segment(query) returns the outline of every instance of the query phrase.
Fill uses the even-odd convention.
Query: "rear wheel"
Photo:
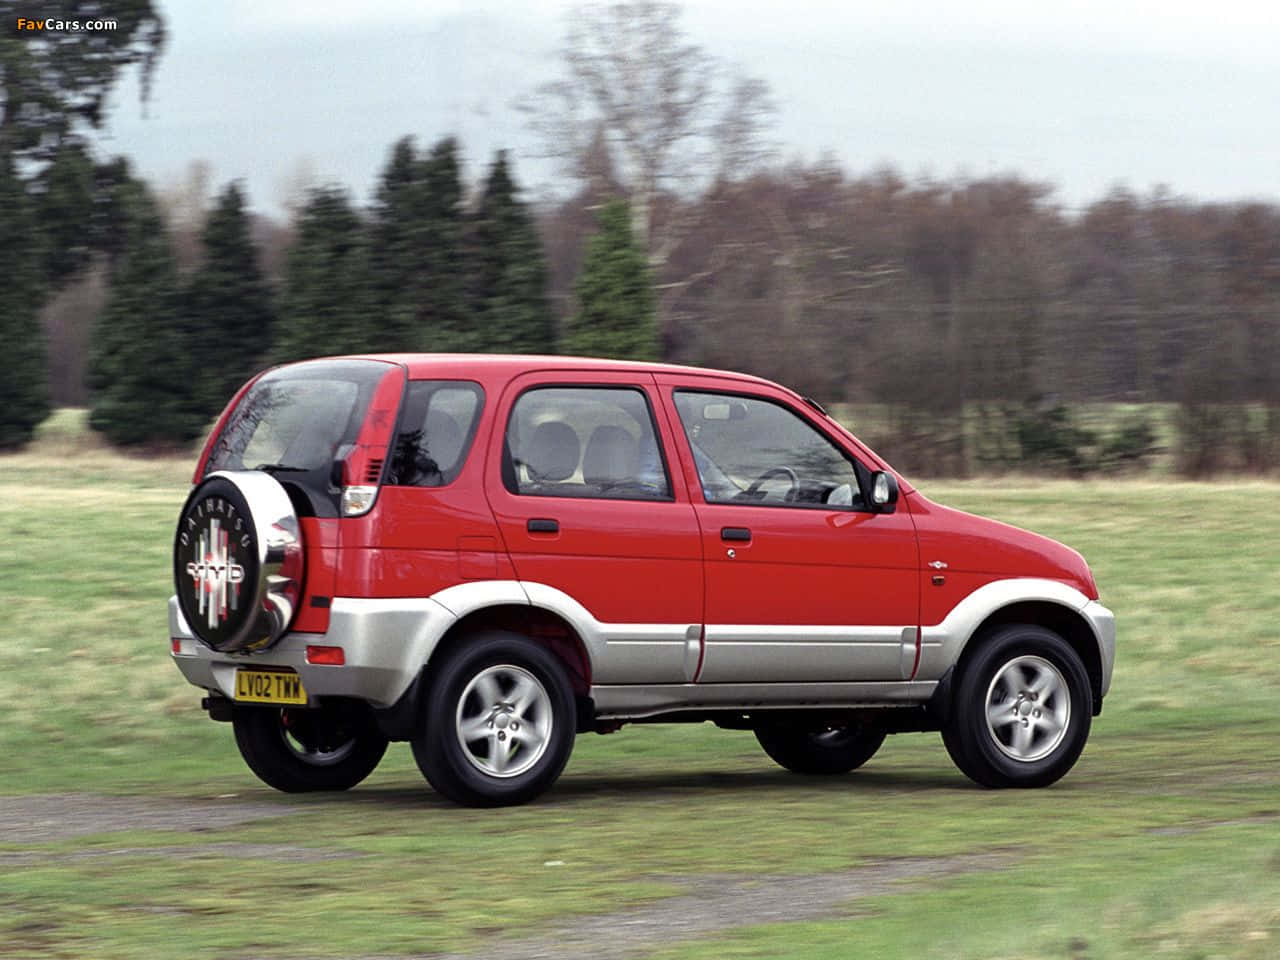
[[[991,787],[1040,787],[1054,783],[1070,770],[1082,751],[1090,730],[1093,702],[1088,676],[1078,654],[1056,633],[1035,625],[1007,625],[985,639],[964,667],[955,688],[950,722],[943,729],[943,741],[958,768],[977,783]]]
[[[791,721],[777,721],[758,726],[755,730],[756,737],[768,755],[781,766],[795,773],[807,775],[829,775],[846,773],[861,766],[875,754],[885,739],[885,732],[856,722],[840,723],[799,723]]]
[[[363,781],[377,766],[386,750],[389,741],[378,730],[367,708],[360,704],[341,703],[314,709],[237,707],[231,718],[238,748],[250,769],[266,784],[285,792],[333,791],[348,789]]]
[[[412,741],[414,756],[423,774],[437,791],[458,803],[475,806],[513,805],[528,802],[549,788],[563,770],[573,746],[577,713],[572,689],[561,662],[545,648],[515,633],[492,632],[470,639],[432,670],[423,724]]]

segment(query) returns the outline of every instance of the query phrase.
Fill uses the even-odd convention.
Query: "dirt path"
[[[935,858],[908,858],[874,861],[850,870],[799,876],[751,876],[722,874],[664,879],[689,887],[691,892],[647,906],[579,919],[534,938],[495,941],[473,954],[431,954],[412,957],[368,957],[361,960],[539,960],[628,960],[674,944],[753,925],[815,919],[842,913],[859,900],[906,890],[959,874],[1001,869],[1012,861],[1002,854]]]
[[[670,944],[700,938],[751,925],[814,919],[841,913],[858,900],[920,887],[957,874],[1001,869],[1013,861],[1011,855],[997,853],[949,857],[883,859],[847,870],[799,876],[716,874],[651,878],[686,888],[687,892],[650,905],[572,920],[544,934],[521,939],[497,938],[476,954],[420,954],[415,960],[460,960],[480,956],[492,960],[629,960]],[[124,831],[171,831],[202,832],[291,815],[296,807],[231,796],[192,801],[161,798],[106,797],[80,794],[0,797],[0,844],[15,846],[48,843],[73,837]],[[146,847],[147,853],[182,858],[220,855],[301,862],[357,857],[350,851],[277,844],[212,842],[203,845]],[[14,850],[0,852],[0,868],[131,855],[144,849],[132,846],[37,854]]]

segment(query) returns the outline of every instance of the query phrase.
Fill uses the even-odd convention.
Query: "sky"
[[[833,158],[854,176],[889,164],[908,177],[979,177],[1010,172],[1051,183],[1062,206],[1077,210],[1119,184],[1143,193],[1161,184],[1190,199],[1280,201],[1280,6],[1236,0],[1151,3],[1086,0],[1053,4],[999,0],[862,2],[687,0],[681,22],[690,38],[727,67],[766,79],[780,108],[774,135],[787,159]],[[104,153],[132,156],[139,172],[161,188],[179,184],[193,161],[207,162],[215,185],[243,179],[255,210],[278,216],[301,185],[340,182],[366,203],[393,141],[409,133],[425,146],[448,134],[458,137],[468,180],[480,179],[495,149],[511,150],[517,179],[533,198],[552,196],[559,184],[513,104],[558,73],[557,53],[573,6],[563,0],[283,0],[159,0],[171,34],[147,105],[140,106],[135,76],[120,83],[101,144]]]

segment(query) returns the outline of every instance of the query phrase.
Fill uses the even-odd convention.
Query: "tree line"
[[[11,280],[0,292],[0,448],[24,443],[48,408],[40,307],[75,278],[100,277],[106,295],[85,347],[58,326],[54,363],[83,348],[93,425],[116,442],[181,441],[197,434],[238,383],[264,364],[335,352],[407,350],[562,352],[652,358],[749,371],[788,383],[824,403],[848,403],[873,412],[862,433],[904,470],[940,474],[1031,468],[1073,473],[1140,466],[1170,440],[1184,473],[1274,469],[1280,460],[1280,208],[1268,203],[1200,203],[1160,189],[1141,195],[1119,188],[1078,210],[1065,209],[1049,186],[1017,176],[910,181],[889,168],[853,177],[834,160],[782,163],[768,136],[775,108],[764,81],[730,71],[681,33],[678,6],[656,0],[632,0],[580,10],[565,38],[562,78],[538,90],[522,104],[570,188],[567,198],[534,207],[521,199],[508,155],[500,152],[474,187],[463,180],[456,143],[447,137],[421,151],[410,137],[393,144],[368,209],[360,209],[341,185],[312,190],[284,228],[250,217],[241,188],[230,183],[206,212],[197,237],[173,231],[154,192],[119,161],[97,162],[83,133],[97,126],[113,69],[152,65],[163,46],[164,28],[146,0],[133,0],[110,52],[4,43],[6,96],[0,117],[0,245]],[[1082,416],[1092,404],[1112,405],[1102,422]]]

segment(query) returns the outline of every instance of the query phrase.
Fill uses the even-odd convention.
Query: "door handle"
[[[532,518],[527,521],[527,531],[530,533],[559,533],[559,525],[557,519],[543,518]]]
[[[748,528],[738,527],[723,527],[720,532],[722,540],[727,541],[749,542],[752,536],[751,532]]]

